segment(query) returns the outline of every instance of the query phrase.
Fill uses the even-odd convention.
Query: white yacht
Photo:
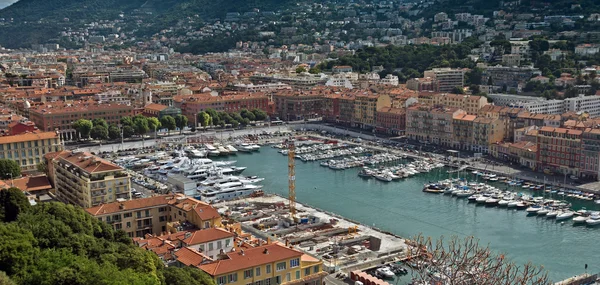
[[[569,219],[573,217],[574,213],[573,211],[565,211],[561,213],[560,213],[556,216],[556,220],[562,220]]]
[[[592,226],[599,225],[600,223],[600,215],[596,215],[598,214],[594,215],[593,215],[586,219],[586,221],[585,221],[587,225]]]
[[[247,184],[240,182],[227,182],[229,183],[224,183],[218,186],[215,186],[205,190],[200,191],[201,200],[209,203],[217,201],[229,200],[233,199],[247,196],[253,193],[262,189],[262,185]]]
[[[238,151],[238,149],[237,149],[231,145],[226,145],[225,148],[232,154],[237,153]]]
[[[242,144],[238,144],[238,150],[242,152],[251,152],[255,150],[248,144],[246,143],[240,143]]]

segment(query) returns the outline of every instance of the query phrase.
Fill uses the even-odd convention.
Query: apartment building
[[[36,171],[38,163],[42,162],[45,154],[62,150],[63,149],[59,135],[55,132],[35,132],[33,133],[25,133],[16,135],[0,137],[0,159],[8,159],[16,161],[21,168],[22,171]]]
[[[392,103],[389,95],[381,94],[377,94],[367,93],[365,94],[356,94],[354,102],[354,125],[361,128],[366,129],[372,129],[376,127],[376,122],[377,110],[380,110],[386,107],[391,107]]]
[[[581,173],[582,177],[588,178],[592,178],[596,180],[600,179],[600,129],[586,128],[582,134],[582,141],[581,164],[580,162],[581,169]]]
[[[165,233],[171,233],[183,230],[185,224],[190,224],[195,229],[209,229],[221,225],[221,218],[217,211],[211,206],[205,203],[181,194],[174,195],[163,195],[146,198],[100,204],[86,209],[86,211],[95,217],[110,224],[117,230],[123,230],[131,237],[143,237],[147,234],[152,234],[159,235]],[[187,244],[192,245],[196,245],[196,241],[188,240],[186,236]]]
[[[561,174],[579,176],[579,172],[581,164],[582,131],[562,128],[543,127],[538,130],[537,147],[538,148],[537,165],[541,170],[547,170],[552,172]]]
[[[320,90],[301,91],[281,90],[272,95],[272,99],[274,104],[275,112],[278,117],[283,120],[291,121],[317,118],[323,113],[324,99],[325,93]]]
[[[464,85],[464,77],[465,71],[462,69],[440,68],[433,68],[435,69],[424,71],[424,78],[430,77],[437,82],[437,92],[452,92],[455,87],[460,87],[461,89]]]
[[[76,131],[73,127],[74,122],[80,119],[86,119],[90,120],[97,119],[103,119],[109,124],[119,124],[122,117],[131,116],[133,112],[133,107],[126,104],[116,104],[114,103],[102,104],[95,101],[83,101],[63,102],[59,101],[36,106],[32,106],[29,110],[30,120],[34,122],[39,129],[45,131],[58,131],[63,140],[71,140],[78,139]]]
[[[438,83],[435,79],[428,77],[424,78],[412,78],[406,81],[406,87],[411,90],[420,91],[439,91],[437,87],[438,87]]]
[[[484,82],[490,78],[492,81],[492,85],[497,86],[507,86],[507,88],[518,88],[519,83],[523,83],[526,82],[534,76],[541,75],[541,71],[537,68],[531,67],[508,67],[497,65],[499,66],[481,66],[483,69],[482,75],[484,79]]]
[[[267,95],[262,93],[228,92],[220,95],[213,96],[211,93],[203,93],[187,95],[177,95],[173,97],[173,107],[181,109],[181,113],[188,118],[189,122],[195,122],[197,114],[207,109],[213,109],[218,112],[238,112],[242,109],[246,109],[251,110],[256,108],[267,111],[269,102]]]
[[[45,156],[48,161],[50,175],[50,179],[54,182],[57,198],[61,201],[87,208],[102,204],[115,202],[118,199],[131,199],[130,176],[125,172],[123,168],[103,159],[86,152],[66,151],[49,153]]]
[[[449,147],[453,147],[453,137],[454,133],[452,124],[453,122],[453,118],[466,113],[465,111],[455,108],[442,108],[418,105],[414,105],[407,108],[406,115],[406,136],[412,139]]]
[[[244,285],[248,284],[273,285],[281,284],[290,285],[320,285],[323,281],[323,277],[327,275],[322,269],[322,261],[293,248],[277,243],[271,243],[265,245],[233,252],[225,253],[222,259],[203,264],[190,260],[185,262],[197,267],[205,272],[215,280],[216,284],[223,285]],[[184,253],[174,252],[178,257]],[[182,255],[178,260],[186,259]]]
[[[470,115],[463,113],[461,113],[453,117],[453,144],[452,148],[460,150],[470,150],[473,143],[473,122],[476,118],[476,115]]]
[[[504,125],[500,119],[487,118],[483,117],[478,117],[473,120],[473,143],[471,151],[483,153],[488,153],[490,145],[497,142],[503,141],[504,135]]]
[[[482,107],[488,105],[487,98],[482,96],[463,95],[457,94],[451,94],[444,93],[440,94],[433,94],[431,97],[431,102],[433,106],[442,106],[452,108],[456,108],[461,109],[472,115],[477,115]]]
[[[406,126],[406,113],[404,108],[398,108],[384,107],[377,111],[376,118],[376,129],[378,132],[385,133],[391,135],[401,135],[404,133]]]

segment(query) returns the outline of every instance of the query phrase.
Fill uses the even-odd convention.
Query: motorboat
[[[250,152],[254,151],[252,147],[248,144],[246,143],[242,143],[238,145],[238,150],[241,152]]]
[[[508,208],[513,208],[517,207],[517,205],[521,202],[514,200],[513,201],[509,201],[507,205]]]
[[[390,173],[379,173],[381,174],[376,174],[372,176],[381,181],[387,182],[391,182],[393,179],[393,178]]]
[[[550,209],[546,208],[542,208],[541,210],[537,211],[537,215],[540,216],[546,216],[550,211]]]
[[[586,222],[590,217],[586,215],[580,215],[578,216],[573,218],[573,223],[576,224],[585,224]]]
[[[463,198],[468,197],[474,194],[475,192],[471,190],[456,190],[458,191],[454,191],[453,194],[455,196],[458,198]]]
[[[482,204],[486,202],[486,201],[491,198],[490,197],[485,195],[482,195],[476,199],[476,201],[478,204]]]
[[[256,144],[252,144],[248,146],[250,147],[248,148],[250,148],[254,151],[258,151],[260,150],[260,146]]]
[[[560,212],[560,211],[553,210],[553,211],[548,212],[546,215],[547,218],[556,218],[557,216]]]
[[[569,219],[573,217],[574,213],[573,211],[565,211],[561,213],[559,213],[556,217],[556,219],[557,221]]]
[[[527,214],[528,213],[535,214],[542,209],[542,207],[538,205],[533,205],[526,209]]]
[[[225,148],[232,154],[237,153],[238,151],[238,149],[237,149],[231,145],[226,145]]]
[[[596,214],[595,214],[591,216],[585,221],[587,225],[591,226],[595,226],[600,224],[600,215]]]
[[[394,278],[395,276],[394,272],[390,269],[387,267],[382,267],[380,268],[379,268],[375,271],[377,275],[378,275],[384,278]]]
[[[437,184],[428,184],[423,188],[423,192],[432,193],[442,193],[444,192],[444,188],[441,185]]]
[[[486,207],[487,206],[493,206],[499,203],[499,199],[492,197],[485,200]]]
[[[510,199],[504,200],[506,199],[502,199],[498,201],[498,206],[501,207],[508,207],[508,204],[514,200]]]

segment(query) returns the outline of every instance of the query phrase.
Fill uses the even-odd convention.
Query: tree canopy
[[[135,246],[123,231],[114,231],[111,226],[96,219],[80,208],[60,203],[41,203],[31,207],[22,192],[16,188],[0,191],[0,202],[5,197],[3,193],[10,192],[10,201],[15,201],[23,207],[11,221],[0,222],[0,267],[0,271],[5,272],[8,278],[0,272],[0,284],[82,284],[161,284],[168,285],[191,284],[214,285],[213,280],[199,269],[190,267],[180,268],[165,268],[162,261],[153,253]],[[0,203],[0,212],[4,213],[9,211],[6,203]]]
[[[92,121],[84,119],[79,119],[73,124],[73,128],[78,131],[81,136],[81,138],[89,138],[93,125]]]
[[[9,159],[0,159],[0,178],[5,179],[16,178],[20,176],[21,174],[21,169],[17,162],[13,160]]]

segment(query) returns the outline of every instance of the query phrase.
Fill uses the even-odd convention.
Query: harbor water
[[[599,255],[600,227],[574,226],[571,220],[560,222],[544,217],[528,217],[525,211],[510,210],[503,208],[479,206],[466,200],[439,194],[430,194],[422,192],[423,184],[447,178],[446,169],[434,170],[428,173],[421,173],[406,179],[389,182],[360,178],[357,174],[360,169],[334,170],[320,166],[318,162],[304,162],[296,160],[296,195],[299,202],[338,214],[365,224],[409,238],[420,233],[436,238],[443,236],[447,238],[456,235],[460,237],[473,236],[479,238],[484,246],[488,244],[494,250],[519,264],[523,264],[529,261],[536,265],[543,265],[548,272],[551,280],[558,281],[584,272],[585,263],[589,265],[588,272],[600,272]],[[240,153],[236,156],[223,158],[227,160],[237,160],[237,165],[248,167],[244,175],[256,175],[266,178],[261,183],[266,193],[273,193],[286,196],[288,192],[287,165],[287,157],[280,154],[276,149],[266,146],[257,153]],[[576,210],[585,207],[589,210],[597,210],[593,202],[574,200],[569,200]],[[503,189],[508,186],[503,183],[496,183],[497,188]],[[468,179],[475,180],[474,176],[467,172]],[[520,187],[512,189],[519,192],[524,192]]]

